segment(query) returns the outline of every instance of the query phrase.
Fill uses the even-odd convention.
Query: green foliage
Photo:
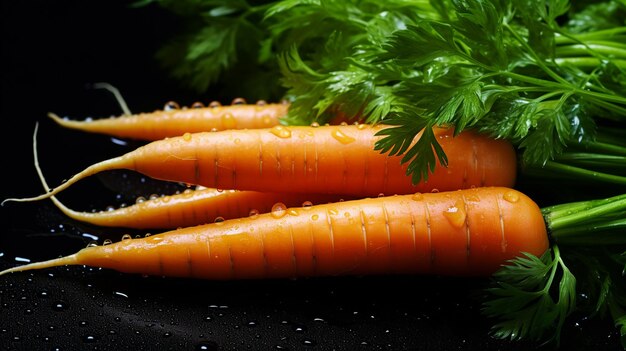
[[[530,339],[540,341],[552,332],[548,339],[558,342],[560,337],[560,333],[566,317],[572,313],[576,304],[576,279],[564,263],[556,245],[552,251],[548,251],[540,258],[530,254],[514,259],[494,274],[494,287],[487,290],[493,298],[485,302],[483,312],[487,315],[501,320],[493,328],[494,337],[513,340]]]

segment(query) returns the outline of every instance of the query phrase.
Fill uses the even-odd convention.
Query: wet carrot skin
[[[355,200],[305,207],[288,208],[282,211],[175,230],[139,239],[131,239],[104,246],[85,248],[76,254],[75,263],[112,269],[123,272],[163,276],[209,279],[250,279],[319,276],[386,274],[437,274],[457,276],[489,276],[508,260],[524,252],[540,255],[548,248],[548,240],[544,221],[540,209],[532,200],[517,190],[499,187],[486,187],[448,192],[390,196]]]
[[[104,134],[120,138],[124,138],[151,141],[182,135],[187,132],[193,133],[198,132],[207,132],[213,130],[266,128],[280,124],[280,119],[286,115],[289,105],[284,103],[264,103],[260,104],[239,104],[210,107],[191,108],[160,110],[152,112],[83,121],[64,119],[52,114],[49,115],[55,122],[64,127],[80,130],[87,132]]]
[[[138,229],[170,229],[198,225],[221,220],[248,216],[252,212],[263,213],[270,212],[274,205],[281,204],[291,207],[300,206],[306,201],[317,204],[340,201],[342,196],[330,194],[269,193],[253,191],[223,190],[212,188],[205,188],[197,190],[188,189],[179,194],[168,195],[143,201],[127,207],[97,212],[78,212],[64,207],[61,211],[73,219],[105,227],[118,227]]]
[[[495,140],[467,130],[454,138],[452,129],[436,128],[435,133],[449,160],[448,168],[438,165],[427,181],[414,185],[406,172],[407,164],[401,164],[401,156],[390,156],[374,150],[374,144],[380,137],[373,135],[386,126],[352,125],[343,126],[293,127],[276,126],[272,128],[249,130],[229,130],[211,133],[195,133],[150,143],[124,156],[123,166],[155,178],[226,189],[253,190],[275,192],[306,192],[339,193],[362,196],[376,196],[381,193],[388,195],[430,191],[436,189],[442,191],[481,186],[513,186],[516,178],[516,158],[513,146],[504,140]]]

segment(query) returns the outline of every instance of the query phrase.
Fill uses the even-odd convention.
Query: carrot
[[[178,194],[161,196],[154,196],[147,199],[140,197],[135,204],[125,207],[94,212],[81,212],[70,209],[55,197],[50,197],[54,204],[66,215],[72,219],[104,227],[118,227],[138,229],[166,229],[190,226],[248,216],[252,214],[266,213],[279,206],[286,206],[293,207],[305,204],[335,202],[340,200],[341,196],[332,194],[273,193],[251,191],[225,190],[210,188],[202,188],[197,190],[187,189]]]
[[[376,196],[382,193],[387,195],[452,190],[477,186],[513,186],[516,175],[516,155],[512,144],[504,140],[495,140],[468,130],[454,136],[452,128],[434,128],[434,135],[449,158],[447,167],[437,165],[427,181],[413,184],[401,156],[390,156],[374,150],[374,144],[380,137],[375,134],[386,126],[380,125],[341,125],[337,126],[276,126],[272,128],[195,133],[151,142],[124,155],[96,163],[77,173],[66,182],[46,194],[30,198],[6,199],[2,202],[43,200],[57,194],[79,180],[99,172],[116,169],[130,169],[156,179],[180,182],[214,188],[271,192],[324,193],[358,196]]]
[[[181,135],[187,132],[191,133],[216,130],[256,128],[270,127],[280,124],[280,118],[285,117],[289,105],[285,103],[267,103],[259,100],[256,104],[247,104],[242,98],[236,98],[230,106],[223,106],[217,102],[213,102],[207,107],[198,101],[189,108],[180,108],[176,102],[168,102],[163,109],[150,113],[143,113],[80,121],[62,118],[52,112],[47,115],[61,126],[88,132],[104,134],[116,137],[151,141]]]
[[[540,255],[548,249],[548,237],[542,213],[534,201],[516,190],[503,187],[483,187],[447,192],[400,195],[361,199],[303,207],[281,208],[265,214],[173,230],[143,238],[123,240],[112,244],[85,248],[69,256],[7,269],[0,274],[66,265],[85,265],[147,275],[212,279],[241,279],[380,274],[427,274],[487,276],[522,252]]]

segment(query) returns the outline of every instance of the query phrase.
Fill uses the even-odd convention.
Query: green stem
[[[610,155],[582,152],[566,152],[556,158],[556,161],[579,167],[597,167],[615,170],[617,169],[626,170],[626,156]],[[625,177],[626,173],[624,173]]]
[[[558,44],[583,43],[583,42],[590,41],[595,39],[600,40],[609,40],[614,37],[618,37],[623,34],[626,34],[626,27],[615,27],[608,29],[595,31],[582,33],[578,34],[558,33],[555,34],[555,43]]]
[[[620,43],[611,44],[588,43],[586,44],[575,44],[564,46],[560,46],[556,48],[556,53],[557,57],[568,56],[580,56],[589,57],[590,54],[601,54],[609,58],[626,58],[626,46]]]
[[[609,198],[577,202],[561,204],[542,208],[547,227],[556,243],[567,245],[603,245],[609,243],[613,245],[626,245],[626,215],[626,193]]]
[[[559,66],[564,65],[568,65],[577,67],[581,69],[592,69],[597,67],[602,64],[602,59],[593,57],[578,56],[580,57],[560,57],[555,59],[555,61]],[[617,66],[621,68],[626,68],[626,59],[611,59],[610,61]]]
[[[594,182],[598,182],[621,185],[626,185],[626,176],[619,175],[596,171],[584,168],[566,164],[555,161],[547,161],[543,166],[524,166],[523,171],[524,174],[534,177],[543,177],[568,176],[573,179],[582,180],[590,180]]]

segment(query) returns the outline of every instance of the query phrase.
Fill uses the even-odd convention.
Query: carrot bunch
[[[419,132],[412,143],[416,143],[424,133],[432,133],[447,156],[447,164],[434,166],[427,179],[414,183],[402,154],[386,154],[373,149],[387,125],[348,124],[344,121],[326,125],[292,126],[277,122],[272,126],[204,131],[199,127],[169,131],[175,135],[153,140],[125,154],[92,164],[51,190],[39,166],[35,133],[33,144],[36,168],[46,193],[34,197],[5,199],[3,203],[50,199],[67,217],[104,227],[166,230],[158,234],[132,238],[125,234],[119,242],[104,241],[102,245],[91,245],[71,255],[5,269],[0,274],[69,265],[85,265],[134,274],[221,280],[381,274],[427,274],[496,277],[497,286],[489,291],[496,297],[484,305],[485,314],[503,320],[493,328],[500,337],[520,335],[527,313],[545,314],[547,307],[551,321],[523,332],[541,335],[551,328],[558,331],[575,306],[576,280],[564,263],[558,245],[626,245],[625,239],[613,229],[625,227],[626,195],[541,208],[530,198],[514,188],[518,169],[514,145],[468,130],[456,134],[451,127],[441,126]],[[86,177],[114,169],[127,169],[156,179],[187,184],[191,188],[176,194],[143,198],[131,206],[90,213],[72,210],[59,200],[60,193]],[[138,139],[147,135],[139,121],[148,118],[146,114],[109,118],[106,129],[92,129],[90,122],[55,121],[82,130],[119,136],[119,128]],[[221,118],[243,107],[236,104],[224,107],[221,114],[206,114],[201,107],[169,115],[212,125],[207,118]],[[275,103],[255,105],[255,111],[264,115],[264,108],[275,110]],[[619,306],[619,295],[609,291],[604,299]],[[611,309],[611,314],[619,322],[621,309]],[[558,302],[550,296],[555,288],[560,292]],[[158,125],[163,113],[157,113],[153,122]],[[604,277],[618,283],[620,278]]]
[[[504,262],[522,252],[543,253],[548,245],[544,223],[537,205],[527,197],[511,188],[516,180],[516,154],[511,143],[468,131],[455,135],[453,128],[436,127],[432,131],[449,158],[447,166],[437,165],[427,180],[414,184],[400,155],[392,156],[373,150],[384,125],[348,124],[289,126],[278,123],[288,104],[247,104],[241,100],[227,106],[180,108],[171,104],[169,110],[90,121],[77,122],[53,117],[62,126],[120,137],[153,140],[123,155],[91,165],[54,189],[50,189],[36,163],[46,193],[32,198],[8,199],[4,201],[35,201],[49,198],[65,214],[74,219],[101,226],[143,229],[153,228],[170,229],[162,234],[89,248],[67,258],[17,267],[13,271],[67,264],[85,264],[144,274],[220,279],[379,273],[423,273],[479,275],[491,274]],[[153,178],[198,186],[178,194],[141,200],[136,204],[119,209],[92,213],[75,211],[65,206],[57,197],[59,193],[85,177],[114,169],[132,170]],[[274,116],[269,125],[252,123],[260,116]],[[540,229],[529,232],[524,223]]]

